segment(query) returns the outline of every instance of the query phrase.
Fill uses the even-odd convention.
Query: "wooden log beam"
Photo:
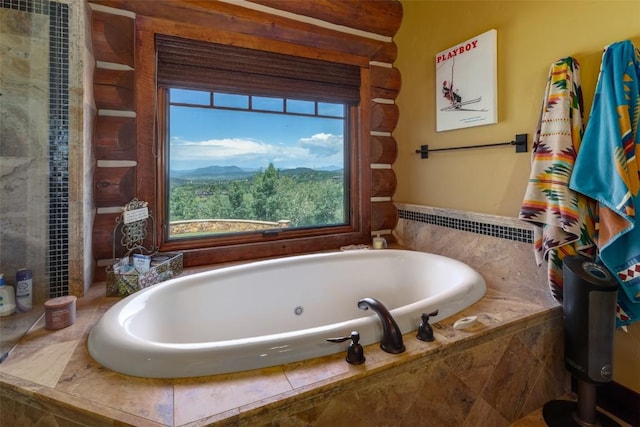
[[[376,202],[371,204],[371,231],[384,230],[393,230],[397,224],[399,217],[397,208],[393,202],[389,201],[385,202]]]
[[[363,57],[370,58],[387,42],[325,28],[309,23],[246,8],[238,5],[208,0],[166,0],[144,1],[116,0],[92,0],[93,3],[133,12],[139,15],[170,20],[175,22],[191,24],[213,29],[222,29],[226,31],[253,36],[275,41],[288,42],[294,41],[301,46],[332,50]]]
[[[107,214],[99,214],[95,216],[92,234],[93,236],[93,254],[95,259],[111,259],[114,254],[114,250],[113,243],[116,220],[120,214],[112,213]],[[122,237],[121,227],[116,231],[115,242],[115,257],[121,257],[127,250],[120,244]]]
[[[388,132],[393,132],[399,119],[399,110],[397,104],[387,104],[372,102],[371,109],[371,131]]]
[[[301,1],[265,0],[249,0],[253,3],[256,3],[273,8],[305,16],[309,16],[335,24],[385,36],[391,37],[396,34],[402,21],[403,13],[402,5],[399,1],[377,0],[323,0]]]
[[[110,109],[134,111],[134,72],[130,70],[117,70],[96,68],[94,74],[94,93],[96,108],[101,109]]]
[[[397,157],[397,144],[395,140],[392,136],[371,136],[370,143],[370,163],[393,164]]]
[[[95,122],[94,141],[94,153],[97,160],[136,160],[135,118],[127,117],[97,116]]]
[[[135,187],[135,167],[99,167],[95,169],[94,178],[94,199],[96,207],[102,207],[123,206],[136,196]]]
[[[92,33],[93,53],[96,60],[126,65],[134,68],[134,52],[132,40],[134,39],[134,20],[125,16],[110,14],[97,11],[93,11],[91,20],[92,26]]]
[[[397,45],[393,42],[382,44],[380,47],[370,58],[371,61],[393,64],[397,58]]]
[[[371,194],[372,197],[390,197],[394,195],[397,183],[396,173],[391,169],[371,169],[371,175],[372,179]]]
[[[401,76],[399,70],[396,68],[390,67],[371,66],[371,99],[380,98],[395,100],[399,93],[401,86]]]

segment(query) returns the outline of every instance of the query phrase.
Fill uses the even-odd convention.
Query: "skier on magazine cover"
[[[453,90],[452,86],[448,85],[448,83],[445,79],[442,84],[442,92],[444,97],[448,100],[454,105],[460,103],[462,99],[460,95],[455,91]]]

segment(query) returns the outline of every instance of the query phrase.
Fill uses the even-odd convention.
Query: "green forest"
[[[271,221],[287,220],[292,221],[290,227],[302,227],[343,224],[346,222],[345,213],[344,171],[322,171],[306,168],[280,170],[270,164],[266,169],[241,176],[208,176],[202,173],[190,173],[172,174],[170,185],[169,218],[171,222],[184,220],[207,219],[237,219]]]

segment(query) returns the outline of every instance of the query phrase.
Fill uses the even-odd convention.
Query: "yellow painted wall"
[[[403,23],[395,39],[399,51],[396,66],[402,74],[402,89],[397,101],[400,111],[400,120],[393,135],[398,143],[398,157],[393,166],[398,180],[394,201],[492,214],[517,217],[530,169],[530,153],[516,154],[512,147],[432,153],[429,159],[423,160],[414,152],[423,144],[429,144],[430,148],[503,142],[512,140],[516,134],[527,133],[529,137],[529,151],[540,109],[550,65],[561,57],[574,56],[580,64],[586,118],[590,109],[597,78],[603,47],[612,42],[631,39],[640,47],[640,0],[617,1],[434,1],[403,0],[404,12]],[[435,54],[484,32],[496,28],[498,40],[498,124],[443,132],[435,132]],[[629,334],[617,333],[614,379],[640,393],[640,325],[634,324]]]

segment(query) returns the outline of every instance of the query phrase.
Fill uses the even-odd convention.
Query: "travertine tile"
[[[490,405],[482,398],[478,396],[473,406],[462,427],[477,427],[481,426],[494,427],[505,427],[509,425],[509,422],[503,417],[500,414],[497,410]]]
[[[80,340],[73,340],[59,343],[54,343],[45,347],[39,348],[28,354],[16,354],[11,357],[4,363],[0,365],[0,371],[32,382],[38,384],[53,388],[57,383],[65,369],[74,351]]]
[[[350,365],[346,363],[344,354],[336,354],[303,362],[287,364],[284,368],[285,375],[293,388],[299,388],[336,377],[337,376],[356,371],[364,372],[366,369],[365,365]],[[365,358],[368,354],[365,350]]]
[[[514,421],[543,402],[564,394],[567,376],[563,367],[561,322],[557,304],[544,297],[545,286],[536,292],[535,278],[526,277],[534,271],[517,265],[525,256],[524,248],[510,244],[499,246],[498,250],[512,254],[514,258],[484,253],[496,248],[496,238],[458,234],[440,235],[444,232],[434,227],[415,228],[417,239],[426,238],[417,245],[436,244],[446,251],[446,239],[461,240],[454,246],[465,262],[478,266],[490,289],[482,300],[458,314],[433,324],[437,341],[426,343],[416,340],[414,334],[405,334],[406,353],[392,356],[380,350],[377,344],[365,346],[366,363],[359,366],[348,365],[341,354],[250,372],[189,379],[153,380],[120,375],[97,365],[87,353],[86,340],[89,329],[102,314],[119,299],[104,297],[104,286],[92,287],[79,302],[79,318],[73,328],[53,334],[35,329],[17,351],[53,351],[74,340],[78,341],[66,366],[53,388],[39,386],[56,396],[55,400],[77,402],[89,416],[81,419],[109,423],[111,419],[136,425],[155,424],[193,427],[202,425],[233,426],[292,426],[305,425],[319,427],[330,425],[379,426],[502,426]],[[456,318],[477,314],[480,324],[467,330],[456,330],[452,327]],[[45,413],[60,414],[60,407],[43,406]],[[23,378],[17,389],[34,387],[34,383]]]
[[[443,364],[455,375],[468,386],[477,394],[481,393],[504,353],[506,347],[510,338],[504,337],[459,353],[444,359]]]
[[[390,426],[401,425],[402,420],[410,416],[411,406],[417,400],[422,398],[420,391],[423,385],[424,374],[430,370],[429,365],[404,372],[400,372],[393,376],[386,376],[379,381],[369,381],[365,379],[358,382],[356,387],[351,386],[349,390],[335,395],[314,424],[315,426],[340,425],[351,425],[358,426],[373,425]]]
[[[35,310],[42,313],[42,304],[48,295],[49,285],[45,261],[48,253],[49,183],[48,111],[49,99],[49,17],[41,14],[33,14],[2,7],[0,13],[0,82],[2,90],[0,105],[0,168],[0,246],[2,250],[2,271],[8,284],[15,284],[15,274],[18,269],[26,267],[31,269],[33,277],[32,297]],[[31,314],[10,315],[1,320],[0,348],[3,353],[11,348],[32,325],[23,322]]]
[[[187,379],[176,381],[174,387],[175,415],[175,423],[179,425],[191,422],[217,414],[229,411],[237,411],[239,407],[262,401],[271,397],[293,390],[280,367],[256,370],[236,374]]]
[[[328,399],[316,405],[297,411],[293,410],[289,413],[280,417],[276,417],[272,420],[266,422],[262,425],[268,426],[289,427],[314,426],[320,427],[323,425],[318,422],[332,401]],[[332,423],[337,427],[339,424]],[[254,425],[256,424],[250,423],[249,425]]]
[[[543,368],[542,373],[545,379],[550,383],[550,387],[549,391],[553,391],[553,395],[561,395],[568,391],[570,377],[564,363],[564,338],[563,327],[561,318],[556,318],[549,324],[542,324],[522,331],[518,335],[531,350],[534,356],[543,363]],[[529,410],[535,409],[530,407]]]
[[[552,400],[548,396],[562,396],[569,392],[570,388],[570,377],[567,371],[562,376],[558,376],[554,373],[543,367],[538,374],[533,384],[530,392],[517,418],[520,418],[543,406],[547,401]]]
[[[526,347],[518,337],[514,336],[509,342],[502,357],[497,365],[488,381],[486,386],[481,395],[494,408],[508,421],[513,422],[519,418],[522,409],[542,365]]]
[[[442,363],[437,363],[432,371],[422,382],[421,387],[418,391],[418,396],[411,407],[408,415],[403,421],[403,425],[457,426],[461,426],[469,415],[477,397],[476,393],[455,375]],[[428,424],[419,424],[424,421],[428,419]]]
[[[82,424],[52,415],[44,410],[20,403],[14,400],[5,399],[1,405],[1,420],[8,426],[25,426],[78,427],[84,425]]]
[[[301,420],[310,420],[307,425],[322,426],[340,423],[349,417],[357,425],[420,425],[427,418],[434,421],[434,426],[463,424],[437,424],[442,422],[469,423],[476,418],[507,419],[503,406],[512,404],[501,394],[529,396],[515,400],[522,410],[554,388],[551,374],[540,383],[535,382],[543,368],[547,350],[553,348],[551,336],[561,336],[553,330],[556,316],[533,324],[530,332],[518,331],[492,337],[493,326],[502,324],[501,313],[508,311],[506,318],[527,316],[525,307],[511,312],[497,302],[509,302],[498,298],[489,298],[473,308],[481,317],[481,326],[471,331],[454,330],[449,319],[438,324],[435,343],[418,342],[411,334],[405,335],[406,354],[390,355],[381,351],[377,345],[366,346],[367,363],[360,366],[347,365],[342,354],[264,370],[201,378],[169,380],[150,380],[120,375],[98,366],[89,356],[83,341],[75,350],[55,390],[93,405],[153,422],[171,425],[203,425],[211,423],[222,426],[233,425],[292,425]],[[97,294],[92,311],[86,310],[94,323],[101,313],[117,300]],[[474,344],[451,353],[450,347],[460,341],[473,340]],[[514,355],[525,355],[535,369],[526,369]],[[483,399],[479,392],[495,391]],[[495,374],[500,370],[506,370],[513,375]],[[47,336],[40,334],[36,340],[46,340]],[[89,330],[88,325],[85,329],[84,340]]]
[[[174,404],[172,380],[138,378],[122,375],[100,366],[91,358],[85,345],[79,345],[74,353],[58,383],[55,388],[58,391],[110,408],[168,425],[173,425]]]

